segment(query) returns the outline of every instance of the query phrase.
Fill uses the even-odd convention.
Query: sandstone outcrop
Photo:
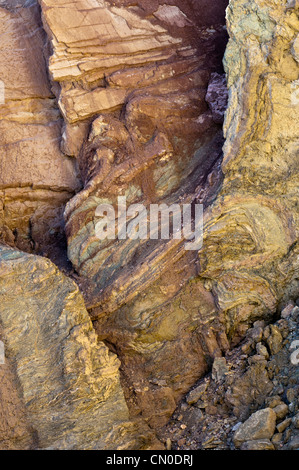
[[[75,449],[132,449],[149,448],[155,444],[158,449],[159,444],[143,422],[129,420],[129,414],[119,379],[119,359],[97,338],[77,285],[61,273],[52,262],[43,258],[1,247],[0,252],[0,296],[1,300],[0,321],[2,328],[1,337],[5,345],[6,364],[0,366],[0,372],[4,379],[0,384],[1,396],[1,411],[0,448]]]

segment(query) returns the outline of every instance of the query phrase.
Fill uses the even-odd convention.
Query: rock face
[[[222,166],[224,177],[222,189],[213,207],[207,216],[205,247],[201,256],[202,276],[213,279],[213,288],[218,304],[225,313],[227,329],[233,333],[237,326],[259,316],[273,313],[282,297],[296,295],[298,270],[297,242],[298,234],[297,182],[298,178],[298,132],[294,124],[298,119],[297,84],[299,68],[292,47],[298,35],[298,6],[289,8],[284,3],[257,1],[248,6],[247,2],[231,1],[227,11],[230,39],[225,56],[225,65],[228,77],[229,103],[225,124],[224,160]]]
[[[240,426],[234,436],[234,442],[237,447],[240,447],[244,442],[265,439],[270,439],[273,437],[276,425],[276,415],[272,408],[267,408],[258,411],[250,416],[250,418]]]
[[[142,422],[130,422],[128,411],[119,379],[119,361],[104,344],[98,341],[85,307],[83,299],[76,284],[59,272],[57,268],[48,260],[2,247],[0,251],[0,292],[1,304],[0,321],[2,328],[2,338],[5,345],[6,369],[0,368],[1,376],[4,372],[5,379],[1,384],[1,412],[2,418],[0,431],[1,447],[52,449],[121,449],[148,448],[155,442],[150,432]],[[19,394],[16,387],[9,385],[14,381],[19,384]],[[8,409],[4,406],[8,403]]]
[[[272,317],[284,295],[295,295],[298,267],[296,251],[298,216],[297,205],[297,132],[292,123],[298,119],[297,93],[298,65],[296,58],[296,43],[299,27],[295,6],[257,0],[252,3],[231,1],[226,15],[230,38],[224,61],[228,79],[229,103],[225,123],[225,137],[222,184],[219,168],[222,141],[220,123],[225,105],[224,84],[215,47],[224,42],[222,24],[213,25],[210,17],[203,19],[195,7],[154,3],[146,8],[143,3],[134,6],[125,2],[72,2],[66,6],[46,0],[41,0],[44,26],[51,40],[52,52],[49,63],[52,80],[58,84],[56,92],[65,122],[62,148],[67,153],[78,157],[84,189],[68,203],[65,215],[69,257],[80,276],[87,306],[99,333],[119,354],[128,386],[134,389],[142,412],[155,427],[167,420],[177,400],[223,351],[240,339],[250,323],[260,317]],[[202,202],[205,206],[204,243],[200,253],[186,252],[182,240],[158,241],[138,240],[98,240],[95,235],[96,209],[102,203],[116,205],[119,195],[126,196],[128,205],[143,203]],[[165,410],[158,406],[153,417],[152,401],[165,404]],[[71,19],[71,29],[64,28],[66,16]],[[99,31],[105,31],[100,42],[94,39]],[[166,385],[161,387],[151,384],[158,380]]]
[[[0,318],[11,362],[5,384],[5,396],[14,390],[13,408],[20,424],[17,428],[5,413],[6,447],[77,448],[142,447],[152,440],[146,426],[128,421],[127,401],[132,416],[141,415],[152,427],[159,428],[168,421],[182,396],[213,367],[212,380],[228,386],[223,407],[232,407],[235,418],[249,419],[253,397],[244,392],[244,387],[253,388],[255,407],[272,408],[264,405],[273,388],[268,358],[281,352],[285,336],[278,325],[255,325],[250,334],[257,351],[247,371],[230,384],[228,350],[239,343],[250,326],[259,319],[269,321],[286,300],[299,296],[298,207],[299,36],[298,1],[254,0],[230,0],[226,15],[229,38],[222,69],[222,59],[227,40],[224,11],[229,1],[186,0],[69,0],[20,1],[0,2],[2,55],[0,61],[0,103],[2,135],[0,189],[1,241],[21,249],[46,255],[60,262],[66,232],[68,256],[85,303],[71,280],[67,279],[48,261],[3,248],[2,279],[3,313]],[[97,209],[102,203],[116,208],[121,196],[123,205],[147,208],[152,204],[204,204],[204,232],[202,249],[188,250],[184,239],[151,240],[140,235],[145,219],[137,219],[135,210],[128,214],[127,226],[139,231],[139,237],[123,237],[120,229],[117,239],[101,239],[96,235]],[[279,435],[248,435],[241,448],[276,448]],[[192,403],[199,392],[198,406],[190,421],[203,418],[205,386],[189,397]],[[96,427],[106,413],[109,429]],[[276,434],[282,434],[290,425],[282,420]],[[276,418],[284,414],[282,401],[278,401]],[[40,332],[34,341],[26,325]],[[73,390],[78,408],[74,409],[69,390]],[[14,73],[12,57],[18,61],[18,73]],[[115,352],[121,363],[121,380],[119,376]],[[136,442],[136,432],[144,437]],[[122,225],[120,212],[115,219]],[[297,446],[296,435],[290,446]],[[114,401],[119,414],[112,411]],[[28,299],[28,309],[21,303]],[[210,403],[211,415],[216,406]]]
[[[32,1],[27,8],[22,8],[17,1],[18,7],[12,2],[0,2],[0,45],[2,53],[0,59],[0,79],[2,83],[4,94],[0,103],[1,161],[0,190],[0,205],[1,239],[24,250],[48,254],[50,249],[53,258],[62,253],[60,246],[64,237],[63,220],[62,216],[65,204],[80,187],[74,161],[62,154],[59,147],[61,136],[61,118],[56,101],[51,89],[47,74],[46,64],[43,53],[46,41],[45,34],[42,29],[38,6]]]
[[[198,307],[192,308],[187,295],[174,306],[173,300],[182,287],[197,273],[196,253],[185,250],[183,241],[175,239],[163,242],[155,240],[98,240],[95,234],[95,210],[101,204],[117,205],[119,195],[125,197],[128,206],[141,203],[145,205],[180,202],[181,204],[212,199],[221,179],[219,165],[222,154],[223,137],[222,132],[223,106],[227,98],[221,61],[226,42],[224,23],[225,1],[216,2],[217,7],[207,11],[205,2],[139,2],[133,5],[129,2],[75,1],[69,3],[41,0],[43,25],[51,41],[52,51],[49,61],[49,69],[64,121],[62,151],[78,158],[84,189],[68,203],[65,214],[69,258],[80,276],[87,306],[100,337],[108,342],[121,357],[127,390],[133,387],[142,413],[155,426],[165,422],[175,407],[176,399],[208,368],[197,329]],[[215,309],[213,298],[200,284],[187,287],[201,298],[201,309],[212,316]],[[164,406],[157,406],[153,416],[152,400]],[[165,386],[161,387],[152,384],[161,379]],[[212,79],[213,93],[207,89]],[[216,164],[213,176],[207,179]]]

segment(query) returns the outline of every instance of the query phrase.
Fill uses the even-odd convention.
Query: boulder
[[[1,424],[0,434],[4,439],[0,446],[7,449],[7,440],[11,448],[31,448],[60,450],[147,449],[161,446],[144,422],[139,420],[131,421],[119,377],[119,361],[98,338],[93,328],[77,285],[59,271],[51,261],[5,247],[0,247],[0,295],[1,303],[0,322],[2,326],[1,336],[5,347],[5,366],[10,372],[1,383],[1,415],[9,418]],[[9,409],[4,409],[7,401]],[[4,370],[0,365],[1,376]]]
[[[271,439],[275,431],[276,421],[276,415],[272,408],[267,408],[258,411],[251,415],[238,429],[235,433],[233,439],[234,443],[236,447],[240,447],[244,443],[250,441],[258,441],[264,439]]]

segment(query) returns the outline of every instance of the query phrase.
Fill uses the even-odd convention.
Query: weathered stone
[[[217,382],[219,382],[224,379],[226,375],[229,371],[229,367],[225,358],[221,357],[222,358],[215,358],[212,369],[212,378]]]
[[[298,387],[290,387],[292,388],[288,388],[288,390],[286,392],[286,396],[289,403],[293,402],[298,396]]]
[[[194,389],[190,391],[186,398],[187,403],[190,405],[192,405],[198,402],[201,398],[205,392],[208,386],[208,382],[205,382],[203,383]]]
[[[274,409],[276,407],[284,404],[284,402],[282,402],[281,397],[279,395],[275,395],[267,398],[265,402],[267,406]]]
[[[291,424],[292,420],[293,419],[289,418],[280,423],[276,426],[278,433],[282,433],[287,429],[290,424]]]
[[[256,440],[248,441],[242,444],[240,448],[240,450],[249,450],[253,451],[260,450],[275,450],[273,443],[271,443],[269,439],[262,439],[260,440]]]
[[[4,357],[4,361],[0,363],[0,446],[0,450],[28,450],[34,447],[34,430],[30,425],[29,421],[26,415],[25,407],[22,398],[22,394],[14,369],[12,362],[6,357]],[[2,331],[0,331],[0,338],[3,343],[4,338]]]
[[[282,446],[283,436],[283,434],[281,433],[277,433],[272,437],[271,441],[276,448],[280,446]]]
[[[288,444],[287,448],[289,449],[287,450],[298,450],[299,448],[299,436],[298,434],[295,436],[293,436]]]
[[[267,349],[262,343],[258,343],[256,346],[257,353],[262,356],[266,359],[270,358],[269,357],[269,354]]]
[[[249,334],[253,341],[257,342],[255,343],[260,343],[261,339],[262,341],[263,333],[263,328],[259,326],[256,326],[249,330]]]
[[[131,422],[119,379],[119,361],[96,336],[77,285],[58,271],[57,267],[48,260],[19,252],[9,248],[0,247],[0,291],[1,303],[0,322],[2,326],[7,360],[15,364],[15,370],[22,394],[21,399],[25,409],[20,411],[27,417],[27,427],[35,437],[31,445],[43,449],[121,449],[148,448],[154,443],[152,432],[140,421]],[[15,424],[14,435],[6,434],[6,439],[25,441],[22,446],[27,447],[26,426],[21,420]],[[11,416],[7,426],[12,429],[13,423]],[[11,399],[16,392],[13,389]]]
[[[272,354],[277,354],[280,350],[282,346],[282,341],[283,339],[278,327],[274,325],[270,325],[270,332],[271,330],[270,336],[267,338],[267,342],[269,347]]]
[[[225,74],[221,75],[217,73],[213,73],[210,80],[207,91],[206,98],[205,98],[209,105],[212,112],[213,118],[215,122],[222,123],[224,119],[225,112],[227,108],[228,96],[226,79]]]
[[[290,303],[282,310],[281,315],[282,318],[285,319],[289,316],[293,309],[295,305],[293,304],[295,303]]]
[[[258,318],[275,312],[279,301],[285,296],[298,271],[297,239],[298,211],[296,204],[297,165],[298,153],[294,144],[298,136],[297,130],[293,123],[299,121],[299,110],[297,100],[298,76],[299,68],[291,53],[292,43],[298,37],[299,24],[297,14],[294,10],[286,10],[284,4],[273,1],[255,0],[249,3],[245,0],[231,0],[227,12],[227,22],[230,38],[224,60],[229,91],[229,100],[224,127],[225,134],[224,157],[222,168],[224,175],[223,185],[211,209],[206,212],[204,247],[200,254],[201,276],[214,280],[213,291],[227,319],[227,326],[232,335],[238,332],[237,323],[246,324],[250,318]]]
[[[222,57],[227,39],[224,23],[225,0],[205,11],[206,0],[197,3],[165,2],[161,7],[155,2],[140,2],[133,6],[125,1],[109,2],[71,1],[67,5],[49,0],[40,0],[44,26],[52,45],[49,69],[64,120],[62,148],[66,153],[77,157],[84,188],[69,202],[65,211],[65,224],[68,246],[68,257],[79,276],[86,303],[100,338],[114,345],[121,359],[126,381],[134,391],[140,409],[153,426],[164,424],[174,411],[177,401],[208,370],[209,362],[229,348],[229,343],[216,311],[213,295],[205,290],[201,281],[189,284],[197,274],[196,251],[185,250],[185,240],[148,240],[138,239],[98,240],[95,231],[97,206],[110,203],[116,210],[119,196],[126,196],[127,207],[137,203],[146,205],[178,202],[185,204],[212,199],[221,179],[220,162],[222,155],[223,136],[219,113],[223,111],[225,91]],[[216,94],[210,101],[215,117],[205,99],[212,72],[222,74],[221,79],[213,75]],[[206,319],[203,328],[197,331],[198,308]],[[156,376],[167,384],[159,389],[149,381]],[[189,296],[190,289],[198,298],[198,305],[194,305]],[[187,291],[177,300],[178,293],[185,287]],[[168,361],[175,353],[176,361]]]
[[[258,362],[251,365],[246,371],[235,378],[231,387],[227,391],[225,395],[225,399],[228,404],[233,407],[233,412],[238,418],[245,419],[250,415],[253,400],[255,405],[256,406],[261,406],[273,389],[273,385],[266,369],[266,363],[265,362]]]
[[[260,410],[251,415],[249,419],[242,424],[236,432],[233,437],[234,443],[237,447],[240,447],[242,443],[249,441],[255,440],[266,439],[271,439],[273,435],[275,430],[276,420],[276,415],[272,408],[265,408],[267,409]]]
[[[4,102],[0,103],[1,161],[0,188],[0,236],[2,241],[27,251],[33,251],[50,256],[57,261],[62,257],[64,241],[63,212],[66,203],[80,187],[75,162],[61,153],[59,146],[61,131],[61,117],[47,75],[43,53],[45,45],[45,36],[41,26],[38,7],[33,1],[25,8],[14,9],[12,4],[0,3],[0,47],[3,52],[0,58],[0,78],[4,88]]]
[[[0,96],[1,115],[0,238],[6,243],[60,260],[64,250],[64,227],[62,215],[66,201],[80,188],[75,161],[62,155],[76,156],[84,189],[69,202],[65,215],[69,254],[97,333],[120,357],[127,400],[134,414],[143,414],[152,426],[159,427],[168,420],[178,401],[228,350],[240,341],[254,322],[245,350],[250,355],[256,342],[256,355],[239,359],[238,374],[214,366],[214,377],[221,378],[221,389],[213,399],[196,402],[214,417],[228,409],[244,420],[272,392],[288,398],[290,414],[298,411],[296,375],[283,341],[297,326],[292,311],[289,326],[282,322],[267,327],[254,321],[261,318],[267,321],[293,298],[298,298],[298,82],[298,1],[231,0],[226,14],[230,40],[225,57],[229,101],[224,127],[226,140],[222,165],[222,123],[227,95],[221,61],[226,39],[224,24],[225,0],[176,1],[84,0],[39,0],[48,39],[42,29],[35,1],[1,0],[1,45],[0,74],[6,92]],[[116,204],[118,195],[126,195],[128,203],[205,203],[203,249],[187,254],[182,241],[172,240],[161,243],[136,240],[100,241],[95,236],[95,209],[101,202]],[[43,394],[28,402],[26,397],[40,386],[39,380],[30,388],[27,383],[28,365],[4,317],[4,333],[17,355],[17,371],[9,361],[6,377],[0,387],[4,391],[1,436],[6,435],[3,448],[36,447],[36,429],[42,441],[57,439],[47,414],[54,411],[58,429],[65,415],[56,411],[59,399],[40,404],[50,409],[36,417]],[[50,335],[43,327],[54,330],[50,351],[64,356],[66,347],[76,350],[76,340],[40,318],[33,300],[25,312],[35,312],[40,332],[33,345],[47,351]],[[96,337],[89,322],[83,333],[86,349],[101,367],[101,350],[109,368],[114,359]],[[66,299],[56,286],[62,278],[56,272],[45,292],[50,307]],[[79,358],[64,363],[66,383],[71,382],[68,365],[72,362],[75,374],[86,377],[86,363]],[[22,341],[24,330],[18,330],[15,310],[7,305],[12,299],[7,292],[3,311],[13,312],[13,325]],[[84,447],[90,442],[82,426],[85,407],[79,418],[72,408]],[[78,445],[70,430],[70,421],[66,421],[68,443],[58,441],[58,447]],[[24,272],[18,277],[16,293],[30,284]],[[117,438],[107,435],[97,446],[116,445]],[[44,64],[43,52],[49,57],[51,89]],[[17,316],[22,326],[30,324],[22,308]],[[294,429],[289,425],[284,436],[286,447]],[[60,365],[47,372],[47,378],[61,373]],[[217,441],[209,437],[202,444],[207,448],[215,446]],[[14,385],[20,374],[25,395]],[[269,361],[262,340],[268,345],[272,356]],[[110,420],[111,401],[104,393]],[[102,373],[91,375],[95,387]],[[5,261],[3,279],[11,272]],[[57,309],[44,309],[50,319]],[[136,445],[142,447],[148,439],[142,437]],[[73,402],[66,393],[66,409]],[[94,425],[90,414],[86,411],[87,422]],[[276,412],[279,417],[285,413],[285,407]],[[11,390],[13,406],[7,402]],[[42,270],[36,267],[31,279]],[[121,396],[118,379],[112,374]],[[40,365],[28,351],[33,364]],[[94,417],[101,416],[96,405]],[[122,446],[131,446],[124,437]]]
[[[271,388],[263,390],[262,381],[264,376],[256,374],[257,364],[250,364],[250,358],[242,353],[242,344],[226,353],[226,358],[230,369],[223,382],[217,383],[211,379],[211,372],[200,384],[206,383],[204,395],[204,405],[205,411],[196,428],[189,427],[187,420],[192,412],[198,408],[199,402],[195,406],[183,401],[178,407],[172,419],[166,428],[168,433],[162,434],[163,442],[166,435],[171,435],[174,447],[178,444],[178,440],[187,439],[181,450],[188,450],[190,443],[194,448],[202,449],[206,446],[223,450],[231,450],[232,435],[242,427],[240,416],[236,411],[241,410],[246,411],[246,416],[241,417],[243,421],[259,408],[266,406],[273,409],[273,413],[277,414],[277,421],[283,419],[284,412],[289,412],[288,408],[281,398],[280,393],[286,400],[287,396],[296,404],[296,391],[299,377],[296,368],[289,366],[289,345],[293,338],[298,337],[299,328],[297,323],[292,327],[294,316],[293,312],[288,319],[289,334],[280,351],[269,359],[267,366],[273,365],[273,383]],[[277,450],[286,450],[291,439],[297,435],[296,426],[296,418],[289,417],[285,423],[280,423],[282,427],[277,426],[280,431],[273,435],[271,442]],[[269,438],[252,440],[241,443],[241,450],[258,449],[263,450],[261,441],[266,442],[266,448],[273,449],[269,442]],[[230,403],[227,398],[237,384],[239,386]],[[179,427],[180,422],[187,423],[187,428],[182,431]],[[246,342],[252,331],[248,330],[245,340]],[[274,325],[279,326],[282,320],[278,320]],[[249,376],[257,382],[249,381]],[[255,383],[259,384],[259,389]]]
[[[295,417],[293,419],[293,423],[296,428],[299,429],[299,413],[297,413]]]
[[[281,419],[285,418],[289,411],[288,406],[285,404],[280,404],[276,406],[273,409],[276,414],[278,420],[283,420]]]
[[[293,56],[298,63],[299,61],[299,34],[294,41],[293,44],[292,48],[292,52]]]

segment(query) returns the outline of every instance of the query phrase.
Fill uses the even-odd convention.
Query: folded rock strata
[[[1,338],[5,346],[5,365],[0,367],[0,374],[5,373],[0,385],[1,394],[0,411],[2,417],[0,431],[0,448],[67,449],[145,449],[155,445],[159,449],[159,444],[145,424],[139,421],[130,421],[127,407],[119,379],[119,361],[97,337],[84,304],[83,298],[76,284],[61,273],[51,261],[4,247],[0,247],[0,290],[1,308],[0,312]]]
[[[240,323],[245,329],[247,322],[260,316],[272,315],[284,297],[295,297],[298,292],[298,154],[298,128],[299,110],[297,97],[299,66],[294,49],[299,30],[298,5],[257,0],[251,4],[232,0],[227,11],[227,20],[230,37],[224,60],[228,80],[229,102],[224,128],[226,137],[222,167],[224,178],[222,188],[215,202],[206,214],[204,249],[200,254],[201,276],[210,279],[213,291],[219,306],[225,313],[227,328],[233,336]]]
[[[227,95],[221,60],[226,41],[224,22],[225,1],[213,2],[213,9],[207,2],[127,1],[74,0],[66,4],[61,0],[39,0],[44,28],[50,41],[49,74],[63,119],[61,151],[70,157],[76,157],[84,189],[68,202],[65,213],[68,256],[79,276],[79,283],[97,334],[121,359],[122,383],[132,413],[141,413],[154,428],[166,423],[183,394],[207,371],[214,361],[240,340],[251,323],[258,319],[271,317],[286,298],[298,296],[298,131],[298,2],[267,0],[231,0],[227,12],[227,24],[230,37],[224,60],[229,96],[224,128],[226,141],[223,148],[222,122]],[[116,205],[119,196],[126,196],[127,205],[140,204],[204,203],[204,245],[199,252],[185,251],[184,240],[99,240],[95,235],[96,209],[102,203]],[[47,95],[46,114],[51,113],[51,129],[60,123],[52,95]],[[3,108],[8,116],[14,115],[14,103]],[[55,178],[56,184],[70,195],[70,189]],[[75,165],[65,156],[63,161]]]
[[[101,204],[112,204],[115,208],[120,195],[126,197],[128,206],[133,204],[190,203],[200,200],[211,201],[221,179],[220,164],[223,143],[222,122],[227,93],[221,62],[226,40],[224,21],[225,1],[217,2],[217,8],[204,16],[206,2],[170,5],[166,2],[140,2],[134,5],[129,2],[73,1],[69,3],[41,0],[43,25],[51,41],[52,52],[49,61],[49,69],[64,121],[62,149],[66,154],[77,156],[84,189],[68,203],[65,214],[69,258],[79,275],[87,306],[101,338],[106,340],[120,355],[124,372],[124,382],[128,390],[133,386],[140,407],[153,426],[167,420],[175,405],[176,400],[207,368],[198,331],[198,307],[192,308],[188,299],[178,305],[165,308],[187,282],[197,274],[196,253],[187,253],[181,240],[160,241],[134,240],[99,240],[95,235],[95,210]],[[202,297],[202,310],[214,318],[215,306],[212,296],[201,285],[188,287]],[[149,383],[157,374],[167,383],[166,387],[159,388]],[[222,120],[213,107],[218,99],[222,102]],[[214,94],[206,98],[211,77],[214,81]],[[220,351],[217,341],[212,339],[211,350]],[[159,404],[153,413],[152,400]],[[215,85],[216,74],[223,75]],[[168,359],[177,356],[175,361]]]
[[[226,15],[230,38],[225,58],[229,92],[229,104],[225,122],[224,160],[222,166],[224,177],[220,193],[221,177],[216,163],[220,156],[221,135],[217,110],[223,108],[223,82],[218,79],[219,92],[211,103],[217,70],[217,54],[213,55],[209,40],[194,45],[192,29],[197,16],[181,16],[176,10],[162,20],[158,9],[140,23],[148,32],[149,42],[155,37],[166,39],[162,51],[170,55],[150,68],[131,63],[127,35],[124,40],[128,62],[120,64],[125,71],[114,70],[111,64],[102,67],[98,58],[109,54],[102,43],[91,50],[88,57],[76,57],[77,50],[71,49],[73,37],[66,33],[62,41],[59,27],[52,21],[57,10],[64,16],[60,7],[43,0],[41,4],[46,28],[52,40],[53,52],[50,62],[51,77],[60,83],[60,106],[65,119],[66,148],[71,148],[72,129],[80,130],[84,144],[77,153],[85,189],[69,203],[65,214],[69,257],[81,276],[87,304],[99,334],[113,346],[120,356],[128,386],[133,386],[141,410],[153,425],[159,425],[168,417],[178,398],[196,377],[204,373],[213,357],[219,355],[242,336],[251,322],[260,317],[273,315],[283,296],[296,295],[298,274],[297,237],[298,135],[296,125],[298,118],[297,88],[298,66],[296,49],[299,27],[297,6],[259,0],[251,3],[231,1]],[[119,194],[126,195],[128,203],[205,202],[204,248],[198,254],[185,252],[182,242],[175,240],[163,243],[132,241],[98,242],[94,231],[96,207],[103,202],[115,205]],[[125,10],[120,1],[117,7],[101,3],[99,15],[108,15],[110,23],[122,16],[129,26],[139,13],[138,7]],[[81,17],[79,3],[68,6],[74,13],[74,29]],[[168,64],[177,66],[171,78],[164,79]],[[83,107],[82,95],[92,99],[92,106]],[[88,10],[78,34],[82,35],[84,21],[93,22]],[[91,70],[96,71],[98,82],[90,85]],[[89,134],[82,123],[92,117]],[[152,401],[157,404],[155,413],[152,409]],[[86,40],[91,44],[93,33]],[[97,102],[104,104],[97,111]],[[155,34],[152,25],[159,26]],[[137,39],[135,52],[139,52]],[[185,71],[180,73],[180,63]]]

